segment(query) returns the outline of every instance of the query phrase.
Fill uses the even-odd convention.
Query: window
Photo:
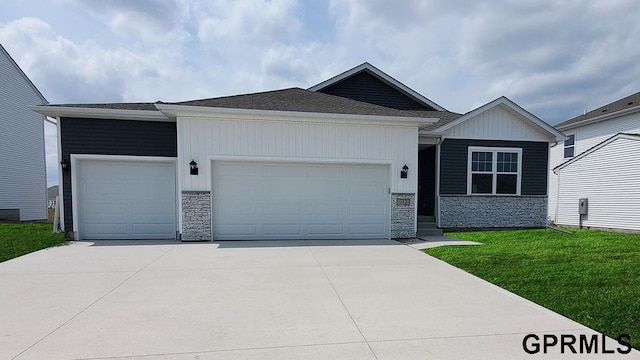
[[[567,136],[567,138],[564,142],[564,158],[570,158],[574,156],[575,152],[575,136],[576,135],[572,134]]]
[[[520,195],[522,149],[518,148],[500,148],[478,147],[469,147],[469,154],[468,181],[468,194],[505,195]]]

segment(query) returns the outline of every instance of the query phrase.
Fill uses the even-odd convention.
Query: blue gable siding
[[[321,90],[320,92],[387,107],[403,110],[436,110],[432,108],[422,105],[405,94],[397,90],[366,71],[361,72]]]
[[[468,146],[507,147],[523,148],[521,195],[547,195],[548,150],[550,146],[546,142],[500,141],[456,139],[446,139],[441,146],[440,181],[440,194],[467,194],[467,172]]]
[[[79,154],[122,155],[173,157],[177,157],[177,138],[176,123],[169,122],[136,121],[72,118],[62,118],[60,121],[62,153],[62,159],[70,163],[70,154]],[[71,172],[64,172],[62,181],[63,187],[64,221],[66,230],[71,232],[73,215],[72,213]]]

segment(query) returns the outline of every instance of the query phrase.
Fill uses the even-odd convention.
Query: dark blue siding
[[[471,140],[462,139],[446,139],[441,146],[440,194],[467,194],[467,170],[468,146],[507,147],[523,148],[521,195],[547,195],[548,157],[549,144],[545,142],[501,141]]]
[[[421,104],[405,94],[395,89],[366,71],[363,71],[359,73],[319,91],[320,92],[387,107],[403,110],[434,110],[436,109]]]
[[[170,122],[135,121],[94,119],[62,118],[60,122],[62,151],[62,158],[70,163],[70,154],[89,154],[175,157],[177,157],[177,140],[176,123]],[[71,172],[63,172],[63,178],[65,229],[72,232],[72,215]]]

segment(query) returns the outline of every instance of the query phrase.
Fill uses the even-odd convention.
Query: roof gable
[[[562,131],[597,122],[612,119],[626,114],[640,111],[640,92],[634,94],[607,104],[591,111],[560,123],[555,126],[558,129]]]
[[[0,43],[0,54],[4,55],[28,85],[28,86],[32,88],[35,94],[41,99],[43,104],[47,104],[48,102],[46,99],[33,83],[27,76],[15,61]]]
[[[640,141],[640,134],[618,133],[587,150],[559,165],[553,168],[554,173],[579,160],[608,145],[617,140],[622,139],[637,141]]]
[[[447,111],[445,109],[434,102],[421,95],[387,74],[366,62],[358,66],[312,87],[308,90],[316,91],[339,96],[401,110],[430,110]]]
[[[461,116],[433,129],[434,132],[446,132],[467,122],[469,122],[475,133],[479,131],[478,126],[473,126],[472,122],[478,122],[482,114],[491,114],[498,119],[508,119],[510,127],[520,133],[519,137],[528,138],[531,136],[523,133],[523,129],[531,129],[542,134],[547,139],[554,142],[564,141],[565,135],[534,115],[524,109],[506,97],[502,96]],[[499,139],[501,134],[497,133],[492,129],[487,130]],[[517,121],[522,123],[521,129],[516,129]],[[500,130],[506,130],[506,124],[500,124]],[[511,116],[500,116],[506,113]],[[491,118],[486,121],[492,121]]]

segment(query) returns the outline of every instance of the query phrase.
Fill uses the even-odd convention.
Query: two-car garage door
[[[384,238],[389,238],[390,224],[389,170],[387,165],[311,164],[299,163],[228,162],[214,161],[212,168],[213,240],[296,239]]]

